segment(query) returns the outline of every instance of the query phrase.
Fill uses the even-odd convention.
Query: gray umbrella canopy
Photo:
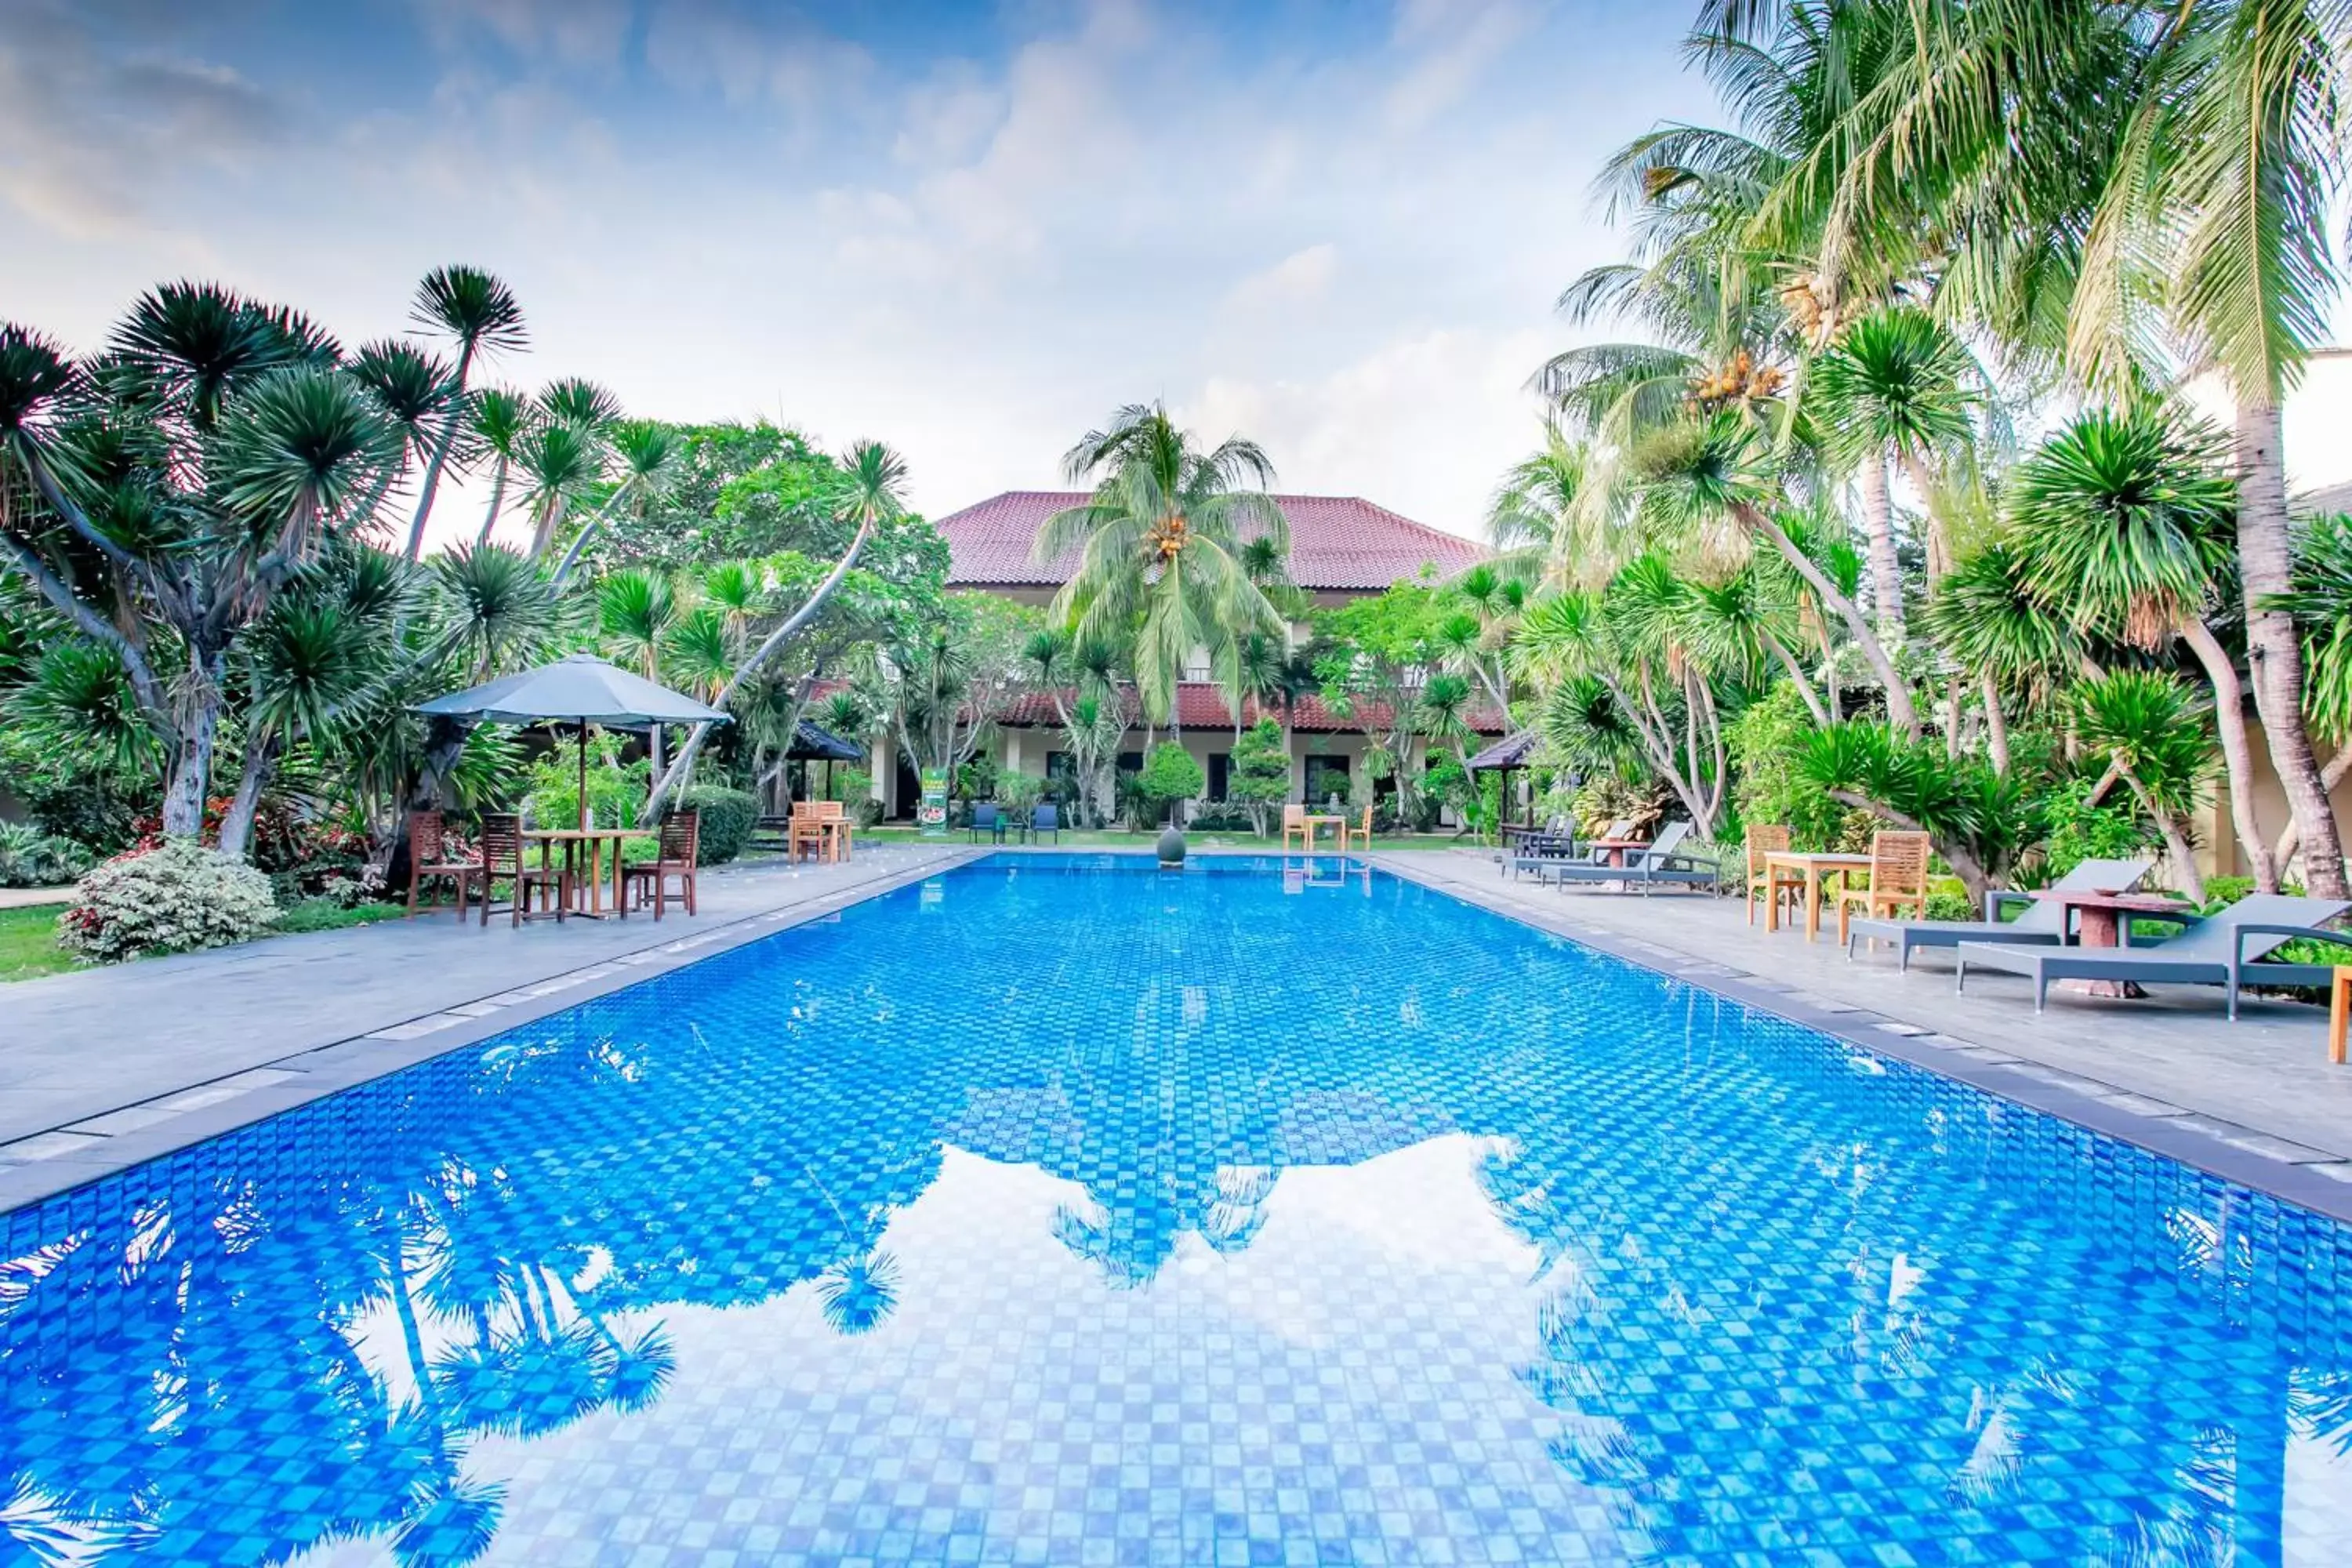
[[[561,660],[420,703],[417,711],[447,718],[521,724],[558,721],[636,729],[657,723],[728,722],[730,716],[588,654],[575,654]]]

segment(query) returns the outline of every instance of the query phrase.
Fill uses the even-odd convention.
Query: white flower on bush
[[[246,942],[266,931],[278,913],[268,878],[248,865],[186,839],[173,838],[152,849],[110,860],[80,879],[75,900],[58,920],[61,944],[88,963],[111,963],[152,952],[186,951]]]

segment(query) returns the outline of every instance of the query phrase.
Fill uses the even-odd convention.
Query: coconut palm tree
[[[1543,447],[1508,469],[1488,506],[1488,542],[1496,553],[1492,563],[1496,574],[1557,588],[1571,584],[1589,586],[1614,569],[1622,547],[1603,516],[1596,516],[1594,458],[1589,444],[1570,437],[1555,420],[1547,424]]]
[[[1247,570],[1243,554],[1251,538],[1268,538],[1287,553],[1287,521],[1265,488],[1274,481],[1273,467],[1255,444],[1236,437],[1204,453],[1156,405],[1122,407],[1106,429],[1087,433],[1065,458],[1072,480],[1096,482],[1088,500],[1047,517],[1034,541],[1034,555],[1044,563],[1077,551],[1080,563],[1054,601],[1053,613],[1084,640],[1114,640],[1133,626],[1134,672],[1145,715],[1151,723],[1169,723],[1175,713],[1178,688],[1194,648],[1206,648],[1213,658],[1250,629],[1280,636],[1286,626],[1280,610]]]
[[[2232,560],[2227,532],[2235,495],[2225,468],[2228,450],[2215,432],[2179,421],[2158,405],[2147,404],[2122,413],[2094,409],[2060,429],[2021,464],[2011,489],[2011,509],[2017,546],[2028,561],[2026,585],[2043,605],[2066,617],[2078,633],[2095,633],[2150,652],[2163,651],[2177,637],[2189,647],[2209,680],[2229,780],[2233,825],[2259,889],[2276,890],[2279,872],[2254,812],[2251,748],[2243,715],[2242,686],[2233,662],[2206,622],[2226,585]]]
[[[469,376],[479,355],[522,349],[528,343],[520,306],[506,284],[479,268],[457,266],[436,268],[420,282],[412,314],[421,326],[446,332],[458,346],[458,358],[451,380],[454,399],[461,405],[469,392]],[[459,437],[463,422],[453,415],[442,421],[421,485],[417,507],[408,530],[405,554],[412,561],[418,557],[440,479]]]

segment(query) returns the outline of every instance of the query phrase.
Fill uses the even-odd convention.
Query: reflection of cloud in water
[[[1557,1420],[1527,1399],[1512,1371],[1535,1352],[1532,1248],[1509,1237],[1480,1200],[1473,1162],[1483,1140],[1446,1137],[1349,1168],[1291,1168],[1276,1183],[1265,1226],[1246,1249],[1220,1257],[1192,1241],[1142,1289],[1120,1289],[1053,1238],[1053,1215],[1086,1198],[1076,1184],[950,1148],[935,1182],[893,1218],[880,1243],[897,1263],[898,1307],[868,1333],[845,1338],[830,1328],[817,1281],[756,1307],[664,1311],[679,1367],[659,1401],[625,1420],[601,1413],[525,1446],[493,1438],[475,1449],[475,1474],[507,1481],[505,1524],[483,1564],[530,1563],[532,1542],[633,1541],[643,1533],[646,1500],[633,1489],[658,1475],[665,1516],[691,1521],[722,1510],[789,1561],[815,1514],[843,1530],[857,1517],[893,1519],[916,1558],[942,1547],[902,1500],[913,1488],[1007,1534],[1073,1495],[1127,1495],[1172,1531],[1255,1491],[1269,1426],[1332,1474],[1388,1466],[1393,1485],[1345,1487],[1356,1542],[1475,1538],[1491,1508],[1537,1509],[1566,1529],[1584,1496],[1544,1455]],[[1394,1456],[1441,1443],[1462,1480],[1443,1489]],[[1133,1475],[1164,1436],[1171,1458],[1145,1498],[1134,1497]],[[389,1563],[365,1553],[306,1559],[301,1568]]]

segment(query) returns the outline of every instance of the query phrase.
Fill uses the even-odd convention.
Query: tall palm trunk
[[[2284,486],[2280,412],[2274,401],[2239,400],[2236,425],[2239,471],[2238,551],[2245,603],[2248,647],[2256,703],[2274,767],[2280,777],[2297,826],[2307,889],[2313,896],[2332,899],[2347,897],[2342,842],[2303,718],[2304,674],[2299,637],[2290,615],[2266,606],[2269,597],[2287,591],[2292,551]]]
[[[405,551],[407,560],[417,560],[440,479],[453,447],[466,409],[465,392],[476,345],[468,341],[461,351],[455,375],[457,405],[450,409],[423,479],[418,506],[409,531]]]
[[[2234,829],[2259,891],[2276,892],[2279,886],[2279,871],[2261,830],[2254,806],[2251,747],[2244,717],[2243,689],[2229,656],[2201,620],[2192,616],[2186,618],[2180,631],[2207,674],[2214,690],[2216,724],[2223,753]]]
[[[1980,676],[1981,699],[1986,719],[1988,749],[1995,773],[2007,775],[2011,763],[2009,735],[1998,685],[1989,671]]]
[[[501,510],[509,471],[509,459],[501,453],[494,464],[492,487],[487,510],[476,541],[477,549],[488,544]]]
[[[1864,463],[1860,477],[1868,563],[1872,580],[1875,628],[1882,638],[1899,644],[1906,635],[1899,560],[1895,541],[1892,492],[1884,452],[1872,454]]]

